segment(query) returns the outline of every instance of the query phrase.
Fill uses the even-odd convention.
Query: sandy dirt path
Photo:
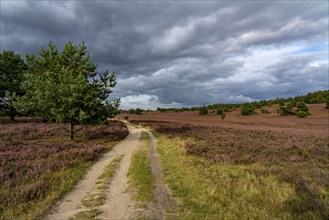
[[[104,204],[96,207],[102,213],[95,218],[107,220],[112,219],[121,220],[134,219],[138,218],[141,214],[136,205],[131,199],[130,193],[128,189],[128,183],[129,179],[127,175],[130,166],[133,153],[137,150],[142,130],[146,132],[150,135],[151,141],[151,161],[152,173],[155,177],[156,183],[155,191],[156,197],[156,203],[148,205],[148,210],[145,210],[144,216],[154,219],[162,219],[166,217],[172,218],[173,216],[166,210],[171,210],[174,204],[171,195],[170,191],[164,183],[156,151],[156,140],[152,133],[143,128],[128,125],[129,135],[109,152],[102,157],[85,175],[75,188],[56,204],[50,212],[44,219],[49,220],[61,220],[70,219],[79,213],[92,210],[80,204],[83,199],[98,192],[97,185],[97,179],[103,172],[106,166],[112,162],[112,160],[122,155],[122,159],[109,186],[105,191],[106,199]]]
[[[118,169],[106,193],[107,197],[105,204],[99,207],[102,212],[102,214],[97,218],[102,219],[113,219],[117,220],[126,219],[132,219],[136,218],[136,211],[134,205],[134,203],[131,199],[130,193],[128,191],[128,179],[127,175],[131,162],[132,155],[137,148],[140,136],[143,129],[130,126],[128,126],[131,137],[129,141],[119,148],[124,151],[124,156]],[[120,151],[121,156],[123,151]]]
[[[127,184],[127,174],[130,163],[132,153],[137,149],[138,144],[142,128],[137,128],[128,125],[129,135],[122,141],[114,147],[111,151],[106,154],[97,162],[92,167],[85,175],[82,180],[78,183],[76,187],[54,206],[49,215],[44,218],[46,219],[61,220],[73,218],[76,213],[87,210],[81,204],[82,199],[89,194],[93,194],[94,191],[97,191],[96,186],[97,179],[102,173],[107,165],[111,163],[113,159],[123,154],[122,160],[107,192],[107,200],[104,206],[100,207],[104,213],[97,218],[104,219],[133,219],[134,211],[132,205],[133,204],[129,196],[126,192]]]

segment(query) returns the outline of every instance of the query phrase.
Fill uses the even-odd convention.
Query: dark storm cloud
[[[148,104],[152,107],[161,106],[198,105],[222,102],[239,102],[272,98],[279,96],[291,96],[319,89],[328,89],[327,73],[328,69],[328,2],[315,2],[300,1],[284,2],[242,2],[194,2],[162,2],[140,1],[136,2],[102,1],[1,1],[1,50],[11,49],[22,54],[35,53],[51,40],[61,48],[68,40],[77,43],[85,41],[94,62],[97,63],[100,71],[107,69],[118,72],[118,84],[113,95],[123,97],[123,107],[135,106]],[[322,51],[304,51],[312,45],[321,45]],[[302,54],[289,54],[291,51],[304,49]]]

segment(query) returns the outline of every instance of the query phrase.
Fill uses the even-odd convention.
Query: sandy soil
[[[128,179],[127,174],[130,164],[133,152],[137,149],[141,132],[146,130],[143,128],[128,126],[130,133],[127,138],[114,147],[113,150],[106,154],[89,170],[81,181],[77,185],[74,190],[67,194],[63,199],[59,201],[45,218],[46,219],[57,219],[55,220],[69,219],[79,212],[87,210],[81,204],[81,200],[87,195],[91,195],[97,193],[96,183],[97,177],[101,175],[106,166],[115,158],[118,156],[123,155],[121,162],[109,187],[106,192],[106,201],[104,205],[96,207],[104,213],[96,217],[99,219],[135,219],[137,216],[137,211],[129,193],[127,189],[128,185]],[[162,176],[155,149],[155,137],[149,132],[152,142],[152,170],[156,178],[157,188],[156,186],[157,202],[156,207],[150,214],[158,219],[162,219],[164,217],[165,209],[170,207],[171,202],[169,189],[163,184]]]

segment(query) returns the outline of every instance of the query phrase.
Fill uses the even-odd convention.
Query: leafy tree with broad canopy
[[[17,96],[21,96],[24,94],[24,90],[22,90],[20,86],[23,80],[23,75],[27,68],[26,64],[19,54],[15,54],[14,52],[9,50],[10,51],[3,51],[0,55],[0,111],[1,115],[5,116],[9,116],[12,121],[14,121],[15,117],[20,114],[13,106],[12,101],[8,95],[8,93],[13,93],[15,92]]]
[[[116,84],[116,80],[115,73],[110,74],[108,70],[101,74],[96,71],[97,67],[92,62],[89,54],[84,43],[80,44],[76,46],[69,42],[64,46],[62,53],[58,51],[56,45],[50,42],[47,48],[42,48],[39,52],[39,57],[32,55],[26,55],[28,70],[25,75],[25,80],[21,87],[27,92],[23,97],[16,97],[15,102],[16,107],[27,112],[33,112],[35,116],[39,116],[48,121],[55,121],[58,123],[69,123],[70,127],[69,131],[70,139],[73,139],[76,132],[75,125],[82,124],[105,122],[108,117],[112,117],[118,114],[118,110],[120,99],[110,102],[107,100]]]

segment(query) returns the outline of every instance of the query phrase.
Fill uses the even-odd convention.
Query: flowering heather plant
[[[1,125],[0,134],[0,219],[14,219],[18,217],[27,218],[35,217],[43,213],[32,213],[30,205],[32,200],[36,210],[40,209],[37,202],[42,202],[47,196],[57,190],[59,196],[67,185],[73,186],[75,182],[83,173],[79,167],[86,169],[90,163],[99,157],[108,148],[106,143],[110,141],[116,141],[124,138],[128,133],[127,127],[122,123],[118,122],[113,125],[91,126],[81,132],[81,137],[76,141],[69,141],[61,125],[40,123],[17,123]],[[98,132],[95,137],[89,138],[91,132]],[[76,179],[69,179],[70,174]],[[33,214],[26,215],[27,210]],[[51,200],[47,204],[51,204]]]
[[[59,125],[50,124],[44,123],[37,123],[33,122],[31,123],[13,123],[1,125],[0,134],[0,139],[2,140],[7,139],[11,140],[16,139],[26,139],[24,140],[30,139],[34,139],[48,137],[57,135],[57,136],[62,134],[64,133],[63,126]]]
[[[125,124],[119,121],[118,121],[113,120],[109,121],[107,125],[91,126],[87,127],[84,131],[84,135],[86,139],[90,140],[97,139],[104,137],[106,137],[110,139],[111,140],[120,140],[126,137],[128,133],[128,129]]]

